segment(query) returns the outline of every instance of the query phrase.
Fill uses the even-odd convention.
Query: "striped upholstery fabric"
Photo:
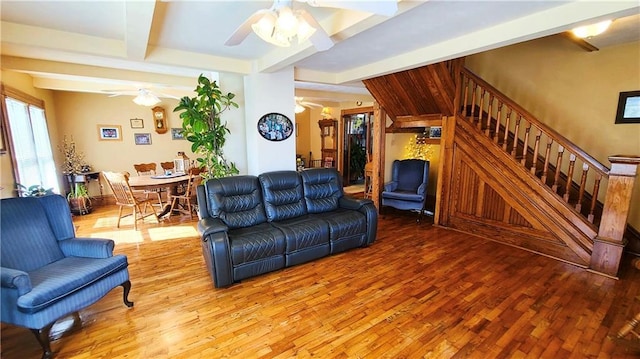
[[[45,211],[38,198],[3,199],[1,210],[0,224],[2,232],[1,245],[2,243],[1,260],[2,266],[21,270],[27,272],[31,271],[63,258],[65,257],[58,245],[55,235],[50,225]]]

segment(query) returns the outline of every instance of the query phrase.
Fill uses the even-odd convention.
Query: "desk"
[[[129,178],[129,185],[134,190],[149,190],[161,188],[167,188],[167,204],[158,216],[160,217],[165,215],[170,211],[171,196],[177,193],[177,189],[180,184],[186,184],[190,177],[187,173],[185,175],[167,178],[151,178],[156,176],[149,175],[133,176]]]

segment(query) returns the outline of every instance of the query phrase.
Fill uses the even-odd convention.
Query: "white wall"
[[[279,113],[285,115],[293,122],[295,121],[294,105],[295,106],[294,92],[293,67],[274,73],[264,73],[245,76],[244,82],[245,92],[245,114],[247,161],[247,173],[254,175],[269,171],[284,170],[296,170],[296,165],[295,161],[296,149],[295,133],[284,141],[269,141],[260,135],[257,128],[257,123],[262,116],[269,113]]]

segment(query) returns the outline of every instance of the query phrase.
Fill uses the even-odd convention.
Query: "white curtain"
[[[40,185],[47,189],[52,188],[54,192],[59,193],[57,176],[44,110],[35,106],[11,98],[5,97],[9,125],[8,134],[12,143],[13,157],[14,155],[17,175],[16,182],[25,186]]]

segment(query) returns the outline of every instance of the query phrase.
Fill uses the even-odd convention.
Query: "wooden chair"
[[[188,172],[190,176],[185,189],[184,193],[172,196],[172,200],[169,215],[170,216],[176,211],[185,214],[189,214],[190,218],[193,219],[193,211],[196,209],[195,206],[197,204],[196,191],[197,186],[201,184],[202,178],[200,174],[203,170],[199,168],[191,168]],[[183,201],[182,208],[177,208],[181,200]],[[193,203],[194,207],[191,207]],[[184,209],[186,205],[186,210]]]
[[[134,168],[139,176],[142,175],[155,175],[157,166],[156,163],[143,163],[139,164],[133,164]],[[151,194],[156,195],[158,199],[158,205],[161,209],[163,206],[162,195],[163,189],[154,189],[152,190],[146,190],[142,191],[148,199]],[[133,192],[139,192],[138,190]]]
[[[128,207],[132,208],[132,213],[134,221],[134,229],[137,230],[137,221],[153,215],[159,223],[159,219],[151,202],[153,200],[149,198],[141,198],[135,194],[129,185],[129,173],[125,172],[120,173],[104,171],[103,174],[115,197],[116,203],[119,207],[117,226],[119,228],[120,221],[123,217],[122,212],[124,207]],[[147,214],[146,210],[148,204],[151,208],[152,212]],[[142,209],[140,205],[144,205]]]
[[[160,164],[161,168],[165,171],[169,170],[173,170],[175,165],[173,161],[168,161],[170,162],[161,162]]]

